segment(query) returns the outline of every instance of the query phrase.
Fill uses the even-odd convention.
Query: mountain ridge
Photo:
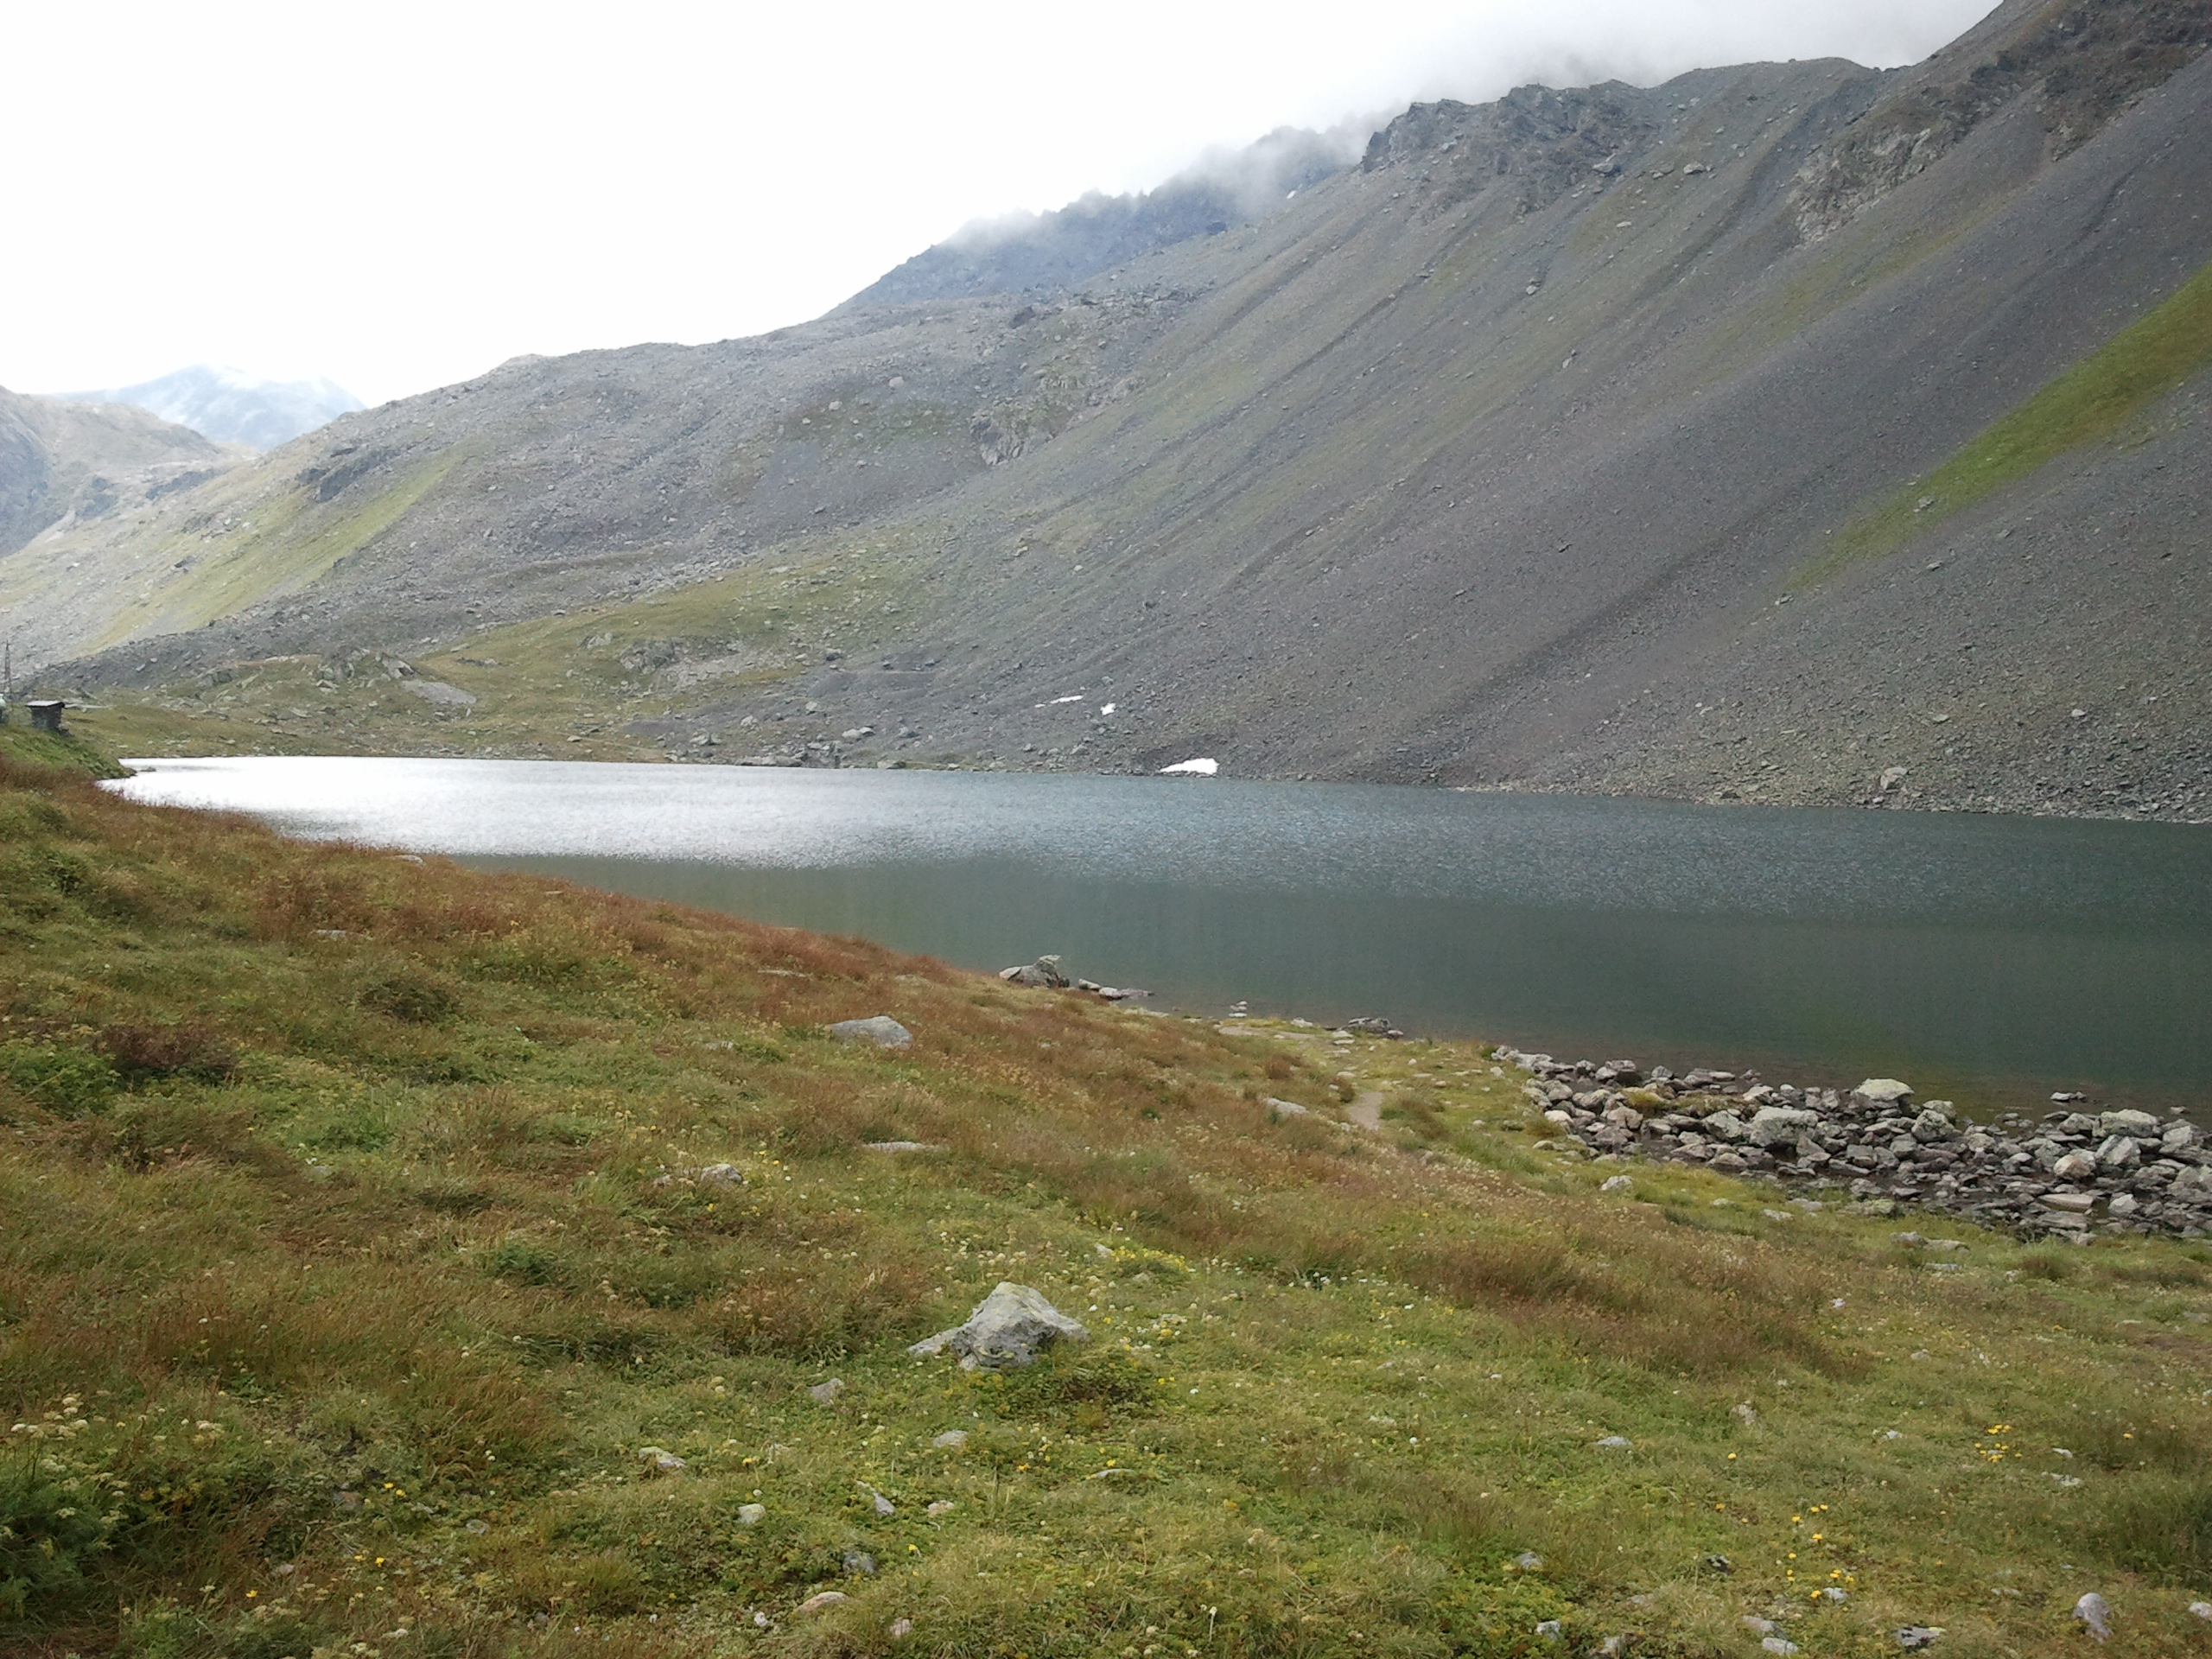
[[[79,522],[131,509],[226,470],[240,459],[239,452],[137,408],[27,397],[0,387],[0,559],[39,535],[62,536]]]
[[[1330,136],[1286,126],[1238,151],[1211,157],[1149,191],[1111,197],[1095,191],[1056,211],[996,222],[979,222],[911,258],[833,309],[834,315],[883,307],[991,294],[1058,295],[1090,277],[1195,237],[1219,234],[1277,212],[1287,200],[1348,166],[1353,157]]]

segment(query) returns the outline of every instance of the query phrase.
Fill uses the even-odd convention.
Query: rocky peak
[[[1519,211],[1531,213],[1557,199],[1580,180],[1618,174],[1628,159],[1649,140],[1660,124],[1651,94],[1616,81],[1585,88],[1555,89],[1533,85],[1516,88],[1490,105],[1471,105],[1449,100],[1414,105],[1372,137],[1361,162],[1362,172],[1372,174],[1396,168],[1410,171],[1440,205],[1471,197],[1502,179],[1515,181]]]
[[[1793,186],[1799,232],[1810,241],[1827,235],[1922,172],[1997,112],[2024,101],[2032,108],[2054,159],[2090,139],[2136,99],[2169,79],[2212,46],[2212,0],[2107,0],[2053,7],[2012,0],[1984,24],[1900,79],[1899,85],[1836,139],[1809,157]]]

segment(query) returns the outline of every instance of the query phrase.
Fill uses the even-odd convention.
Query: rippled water
[[[1478,1034],[1594,1058],[1764,1065],[1770,1076],[1847,1083],[1871,1071],[1904,1075],[1927,1092],[2019,1094],[2073,1085],[2148,1102],[2203,1099],[2212,1038],[2212,836],[2198,827],[1843,810],[1719,808],[1592,798],[1476,794],[1394,787],[1175,779],[426,760],[258,758],[148,763],[118,790],[140,800],[246,810],[293,834],[389,844],[880,941],[985,969],[1057,950],[1071,970],[1108,983],[1147,985],[1172,1004],[1219,1013],[1230,1002],[1324,1020],[1382,1012],[1409,1030]]]

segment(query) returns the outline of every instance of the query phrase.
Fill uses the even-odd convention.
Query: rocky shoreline
[[[1760,1174],[1787,1186],[1847,1191],[1854,1207],[1885,1214],[1907,1204],[2021,1233],[2087,1243],[2098,1233],[2204,1236],[2212,1232],[2212,1154],[2203,1134],[2176,1109],[2164,1120],[2139,1110],[2088,1111],[2082,1095],[2053,1095],[2056,1109],[2037,1120],[2010,1112],[1978,1124],[1948,1100],[1920,1100],[1904,1082],[1872,1078],[1849,1090],[1765,1084],[1756,1071],[1643,1070],[1631,1061],[1567,1061],[1500,1046],[1494,1058],[1529,1072],[1522,1090],[1560,1133],[1552,1144],[1612,1159],[1692,1163],[1734,1175]]]

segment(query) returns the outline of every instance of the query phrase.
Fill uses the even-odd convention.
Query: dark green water
[[[2011,1101],[2064,1087],[2161,1105],[2203,1101],[2212,1049],[2212,830],[2194,827],[1895,813],[1701,807],[1611,799],[1246,782],[429,760],[264,760],[158,763],[122,788],[136,797],[255,810],[293,833],[389,843],[843,934],[990,969],[1052,950],[1095,981],[1152,988],[1156,1003],[1219,1014],[1240,999],[1254,1011],[1327,1020],[1382,1013],[1410,1032],[1480,1035],[1570,1056],[1763,1068],[1770,1077],[1847,1084],[1869,1073],[1904,1076],[1924,1092]]]

